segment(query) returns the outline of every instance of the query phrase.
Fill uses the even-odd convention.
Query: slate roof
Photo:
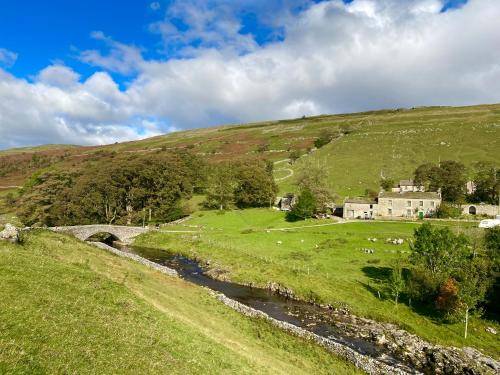
[[[345,199],[345,203],[349,203],[366,204],[376,204],[377,202],[373,199],[366,197],[358,197],[356,198],[350,198],[346,200]]]
[[[437,200],[441,199],[438,193],[436,192],[405,192],[401,193],[397,192],[382,192],[379,194],[379,198],[383,198],[404,199],[433,199]]]

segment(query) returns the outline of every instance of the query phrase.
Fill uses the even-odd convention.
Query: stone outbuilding
[[[284,211],[290,211],[296,203],[297,199],[296,195],[289,193],[284,196],[277,199],[277,206],[279,210]]]
[[[462,205],[462,213],[465,215],[472,215],[487,216],[494,217],[500,214],[500,206],[496,205],[490,205],[482,203],[476,204],[470,204]]]
[[[343,214],[343,218],[348,219],[373,219],[377,216],[378,210],[378,205],[376,200],[368,198],[353,198],[347,199],[344,203]]]
[[[424,192],[413,191],[409,192],[380,192],[378,199],[378,216],[390,218],[402,217],[405,218],[417,218],[432,217],[435,213],[441,203],[441,194],[437,192]]]

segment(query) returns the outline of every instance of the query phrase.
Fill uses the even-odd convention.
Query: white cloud
[[[150,8],[154,11],[156,11],[160,10],[161,6],[161,4],[159,2],[155,1],[150,4]]]
[[[83,51],[82,60],[111,71],[138,75],[126,83],[127,90],[120,90],[109,74],[100,71],[82,82],[76,72],[61,65],[50,66],[42,71],[33,83],[18,79],[0,70],[0,146],[47,142],[101,143],[146,136],[169,130],[204,126],[224,122],[240,122],[295,117],[307,115],[423,105],[455,105],[500,102],[500,37],[500,5],[497,0],[471,0],[462,8],[442,13],[442,2],[431,0],[355,0],[349,4],[336,0],[311,4],[298,14],[277,14],[285,33],[285,40],[258,46],[249,35],[239,38],[241,25],[236,12],[192,7],[201,0],[185,1],[177,9],[169,10],[192,26],[191,32],[181,32],[166,18],[160,25],[167,44],[170,38],[184,50],[182,57],[161,61],[145,61],[139,48],[114,41],[102,33],[94,33],[94,38],[105,42],[110,53]],[[184,49],[193,40],[199,40],[199,48]],[[223,17],[228,22],[216,26]],[[220,1],[221,6],[231,2]]]
[[[70,88],[75,86],[78,82],[80,78],[80,75],[70,68],[63,65],[50,65],[42,70],[36,77],[36,81],[48,85],[63,88]]]
[[[143,62],[141,49],[135,46],[128,45],[114,41],[114,40],[100,31],[95,31],[91,33],[91,38],[104,42],[108,47],[110,52],[106,55],[103,55],[99,50],[87,50],[80,52],[79,56],[80,60],[91,65],[105,69],[113,72],[117,72],[123,74],[131,74],[138,70]]]
[[[16,61],[18,56],[17,53],[15,53],[4,48],[0,48],[0,66],[9,67],[13,66]]]

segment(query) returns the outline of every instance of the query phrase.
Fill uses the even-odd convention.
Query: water
[[[343,318],[337,314],[333,314],[327,309],[302,301],[295,301],[265,289],[251,287],[229,282],[216,280],[206,275],[206,269],[195,261],[183,256],[173,254],[163,250],[131,246],[126,247],[120,246],[115,243],[115,247],[132,252],[158,264],[164,265],[176,270],[181,278],[193,283],[221,293],[234,300],[261,311],[278,320],[287,322],[347,346],[364,355],[368,355],[388,364],[410,370],[408,366],[397,359],[384,347],[372,342],[349,336],[342,332],[336,327],[335,323],[349,322],[348,317]]]

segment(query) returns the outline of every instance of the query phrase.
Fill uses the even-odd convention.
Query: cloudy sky
[[[458,105],[500,102],[500,0],[324,0],[189,0],[129,1],[99,0],[71,1],[5,0],[0,3],[0,148],[50,143],[101,144],[146,137],[177,130],[221,124],[296,117],[308,115],[424,105]]]

